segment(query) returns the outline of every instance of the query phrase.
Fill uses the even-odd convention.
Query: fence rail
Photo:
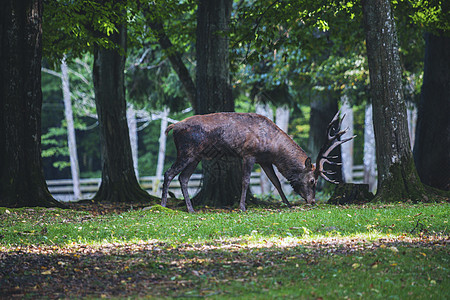
[[[73,190],[73,183],[72,179],[60,179],[56,180],[47,180],[47,184],[50,191],[56,199],[64,201],[74,201]],[[139,178],[139,182],[142,188],[152,195],[161,196],[160,191],[162,187],[162,181],[155,176],[144,176]],[[80,179],[80,188],[84,198],[90,198],[97,192],[101,182],[101,178],[92,178],[88,179]],[[201,187],[202,178],[202,174],[193,174],[190,179],[188,186],[189,193],[192,195]],[[253,193],[257,194],[261,194],[261,187],[260,172],[252,172],[251,174],[250,185]],[[351,182],[358,183],[363,183],[364,174],[363,165],[355,165],[353,168],[353,174]],[[181,197],[180,184],[176,176],[169,186],[169,190],[178,197]],[[287,193],[292,191],[290,185],[283,180],[283,190]]]

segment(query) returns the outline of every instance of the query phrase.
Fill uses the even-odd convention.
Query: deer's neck
[[[298,177],[298,173],[303,171],[305,167],[305,162],[308,156],[304,150],[299,146],[291,139],[289,137],[290,141],[283,144],[281,148],[274,161],[274,164],[283,176],[290,181],[294,178]]]

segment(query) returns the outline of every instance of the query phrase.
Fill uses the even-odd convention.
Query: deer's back
[[[205,157],[223,154],[241,156],[253,156],[268,155],[276,150],[279,146],[280,141],[288,136],[277,127],[274,123],[264,116],[252,113],[229,113],[217,113],[205,115],[195,115],[177,123],[173,127],[174,139],[179,152],[188,152],[200,154]]]

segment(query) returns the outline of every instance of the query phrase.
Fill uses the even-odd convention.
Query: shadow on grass
[[[396,295],[400,298],[441,296],[449,293],[448,253],[448,239],[443,237],[424,237],[404,240],[379,240],[372,242],[354,239],[326,239],[302,244],[278,246],[271,244],[251,244],[241,241],[205,244],[183,244],[173,245],[156,241],[127,244],[112,244],[97,246],[75,245],[71,247],[41,246],[16,247],[0,254],[0,295],[7,298],[14,297],[30,298],[127,297],[149,296],[154,297],[192,297],[225,298],[232,297],[273,298],[367,297]]]

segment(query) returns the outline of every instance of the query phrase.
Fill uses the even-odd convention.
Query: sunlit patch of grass
[[[31,209],[3,209],[0,215],[1,225],[1,233],[0,245],[5,246],[38,244],[46,245],[95,244],[155,240],[172,243],[209,243],[217,241],[242,240],[252,243],[259,243],[263,241],[276,241],[280,243],[287,241],[297,241],[308,242],[319,239],[334,238],[352,238],[370,241],[382,238],[412,237],[422,235],[448,235],[448,220],[450,213],[450,204],[413,205],[374,205],[339,207],[324,205],[313,208],[297,207],[293,209],[252,209],[245,213],[235,211],[227,212],[211,210],[194,214],[171,210],[157,206],[147,210],[138,210],[117,214],[94,216],[87,213],[67,210],[35,208]]]
[[[89,213],[55,209],[0,209],[0,273],[3,277],[0,289],[7,288],[34,297],[58,298],[63,289],[67,298],[99,297],[116,298],[132,297],[181,298],[204,297],[211,299],[243,298],[248,299],[339,299],[352,298],[377,299],[381,298],[404,299],[444,299],[450,292],[448,233],[449,203],[420,205],[374,205],[339,207],[324,205],[313,208],[304,206],[291,209],[251,209],[247,212],[208,210],[194,214],[154,206],[150,209],[96,216]]]

